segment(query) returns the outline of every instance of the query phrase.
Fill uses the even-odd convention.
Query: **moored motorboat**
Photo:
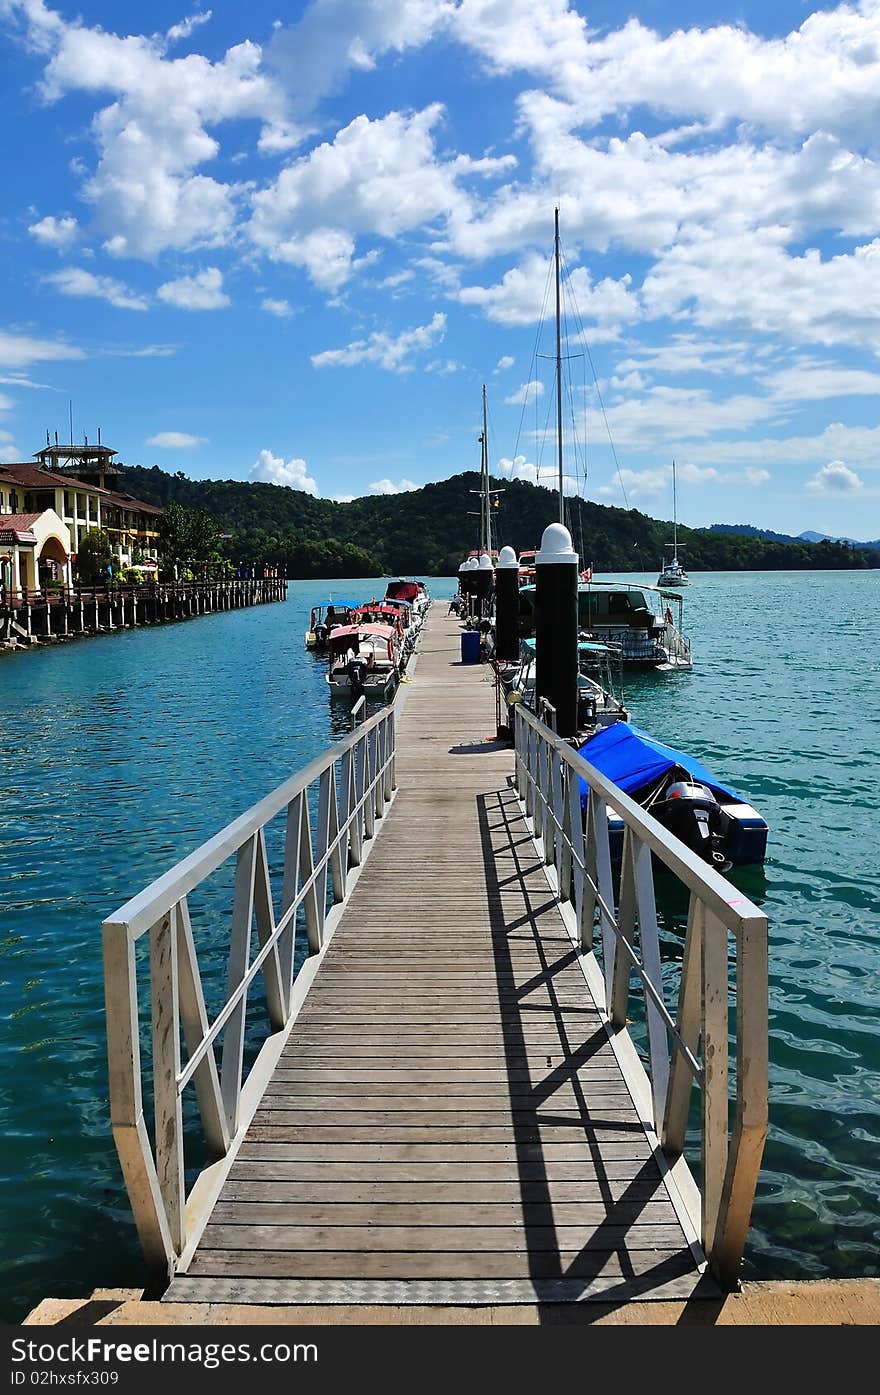
[[[577,749],[585,760],[649,812],[688,847],[720,870],[764,862],[769,825],[741,794],[721,782],[694,757],[663,744],[638,727],[622,723],[593,735]],[[625,823],[611,808],[607,809],[612,856],[620,857]],[[581,803],[586,808],[587,783],[581,779]]]
[[[682,631],[683,597],[671,591],[631,582],[590,582],[578,583],[578,625],[583,638],[619,647],[623,665],[664,672],[691,669],[693,665],[690,641]],[[535,586],[527,585],[520,588],[520,630],[526,634],[534,631]],[[677,607],[677,618],[673,613],[673,605]]]
[[[398,632],[395,626],[380,624],[362,624],[341,627],[331,632],[328,642],[329,654],[329,670],[325,678],[332,695],[356,698],[362,695],[381,700],[394,690],[400,677],[401,653]]]
[[[620,657],[611,647],[590,641],[580,641],[578,660],[578,730],[582,733],[591,733],[618,722],[628,722],[629,714],[624,704],[621,691],[616,692],[613,677],[613,665]],[[521,641],[521,655],[518,665],[496,665],[496,671],[508,704],[522,700],[530,710],[535,710],[535,688],[536,666],[535,639],[528,638]]]
[[[357,602],[349,600],[335,600],[329,599],[318,603],[311,608],[309,627],[305,633],[305,644],[307,649],[320,652],[326,651],[328,636],[332,628],[349,623],[351,613],[357,606]]]

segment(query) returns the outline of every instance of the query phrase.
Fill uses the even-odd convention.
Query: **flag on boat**
[[[580,577],[581,581],[588,583],[592,581],[592,564],[591,564],[581,572]]]

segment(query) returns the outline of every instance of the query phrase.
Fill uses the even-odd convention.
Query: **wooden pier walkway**
[[[436,606],[423,634],[416,675],[399,716],[396,760],[397,792],[193,1256],[165,1291],[166,1304],[480,1304],[677,1299],[716,1291],[702,1273],[702,1252],[630,1095],[606,1028],[589,995],[581,962],[512,788],[512,749],[495,741],[494,694],[485,667],[459,663],[459,623]]]

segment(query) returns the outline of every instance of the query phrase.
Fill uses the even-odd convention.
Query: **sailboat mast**
[[[491,503],[489,484],[488,443],[487,418],[487,391],[484,383],[482,390],[482,407],[483,411],[481,445],[482,443],[481,462],[481,467],[483,491],[483,506],[484,526],[483,551],[491,557],[492,548]]]
[[[676,490],[676,481],[675,462],[673,458],[672,466],[673,480],[673,501],[674,523],[674,551],[673,556],[677,562],[677,513]]]
[[[559,211],[558,206],[555,210],[555,268],[556,312],[556,364],[557,410],[558,474],[559,508],[559,521],[564,524],[563,460],[562,417],[562,380],[560,258]]]

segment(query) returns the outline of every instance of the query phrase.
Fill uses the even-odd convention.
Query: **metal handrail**
[[[109,916],[102,926],[112,1131],[148,1269],[167,1278],[196,1244],[292,1025],[381,819],[395,792],[395,716],[387,707],[371,717]],[[208,1020],[187,898],[234,855],[236,862],[225,1001],[212,1022]],[[154,1145],[145,1121],[135,945],[143,935],[149,935],[154,1122]],[[186,1195],[182,1093],[193,1083],[202,1130],[211,1158]],[[248,993],[258,974],[262,974],[268,1018],[265,1040],[249,1071],[244,1072],[244,1038]],[[286,832],[280,909],[276,909],[270,878],[265,829],[272,819],[286,810]],[[298,973],[294,969],[295,936],[301,912],[309,953]],[[259,940],[259,951],[250,959],[253,926]],[[181,1062],[181,1030],[188,1056]],[[222,1033],[221,1062],[215,1053]]]
[[[631,973],[634,969],[644,993],[650,1087],[650,1121],[666,1159],[682,1164],[692,1085],[700,1086],[702,1181],[698,1212],[693,1219],[711,1268],[725,1288],[736,1287],[768,1124],[768,985],[766,916],[730,883],[611,782],[521,703],[515,711],[516,788],[547,866],[555,869],[559,899],[569,903],[582,951],[590,963],[610,1032],[625,1035]],[[690,901],[676,1016],[666,1008],[651,858],[657,858],[690,891]],[[728,935],[734,936],[736,956],[736,1071],[734,1121],[729,1127]],[[624,841],[618,884],[613,876],[607,810],[613,809],[624,822]],[[592,954],[595,932],[602,938],[603,971]],[[581,805],[581,779],[589,789],[585,817]]]

